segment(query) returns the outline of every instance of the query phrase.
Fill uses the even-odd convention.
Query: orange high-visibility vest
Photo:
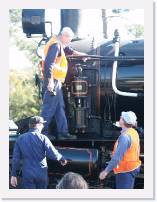
[[[113,170],[115,174],[119,173],[123,173],[132,171],[139,167],[141,164],[141,162],[139,158],[140,152],[140,143],[139,136],[136,130],[132,128],[129,128],[125,133],[131,137],[131,145],[129,149],[128,149],[124,155],[122,160],[119,163],[116,168],[113,169]],[[115,152],[118,144],[118,140],[117,140],[114,146],[112,154],[112,156]]]
[[[55,64],[52,68],[52,77],[57,80],[59,80],[63,83],[64,83],[67,72],[67,65],[68,65],[67,61],[63,48],[61,44],[59,44],[61,49],[61,56],[57,56],[55,60]],[[44,61],[48,53],[48,51],[50,47],[51,46],[55,43],[58,43],[57,39],[55,38],[57,37],[52,37],[48,42],[45,47],[44,50],[44,57],[42,61],[42,71],[44,75]]]

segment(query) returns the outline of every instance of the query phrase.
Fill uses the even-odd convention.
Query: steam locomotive
[[[115,141],[119,135],[120,129],[117,125],[121,112],[130,110],[135,112],[138,118],[138,131],[140,135],[142,165],[140,174],[138,175],[135,184],[135,188],[144,189],[144,39],[120,41],[118,30],[115,30],[113,41],[104,39],[97,40],[93,37],[81,38],[77,37],[71,42],[71,47],[77,50],[89,54],[86,56],[68,56],[68,71],[65,83],[63,86],[63,90],[65,105],[65,110],[69,128],[69,132],[77,136],[77,140],[51,140],[51,136],[48,136],[52,142],[65,157],[69,162],[64,168],[54,161],[48,161],[50,183],[48,188],[54,188],[58,180],[65,173],[69,171],[77,172],[83,175],[89,184],[90,188],[115,188],[114,181],[114,174],[110,173],[105,182],[99,182],[98,175],[101,169],[105,167],[110,159],[111,152]],[[45,23],[50,23],[45,21],[45,11],[42,9],[24,9],[22,12],[22,23],[24,33],[29,37],[35,34],[42,34],[42,41],[48,41],[45,32]],[[63,9],[61,12],[61,27],[68,26],[72,28],[75,33],[78,33],[79,27],[80,9]],[[28,122],[24,122],[20,119],[17,123],[19,129],[18,133],[23,133],[28,127]],[[10,158],[11,160],[13,146],[18,135],[10,136]],[[56,134],[56,125],[53,119],[49,129],[50,134]],[[39,81],[37,85],[42,85]],[[41,43],[40,41],[38,49]]]

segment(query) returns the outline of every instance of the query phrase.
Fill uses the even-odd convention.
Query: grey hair
[[[60,33],[62,35],[66,34],[67,35],[72,38],[74,37],[74,34],[71,28],[69,27],[63,27],[63,28]]]
[[[59,182],[57,186],[55,187],[58,189],[88,189],[88,185],[87,183],[81,175],[77,173],[69,172],[65,174]]]

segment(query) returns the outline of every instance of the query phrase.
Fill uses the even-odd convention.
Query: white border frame
[[[153,66],[154,61],[153,54],[154,56],[153,49],[153,16],[153,0],[139,0],[133,1],[120,0],[116,1],[112,0],[100,2],[97,0],[95,4],[90,2],[89,0],[85,2],[84,0],[76,1],[72,1],[72,0],[68,2],[59,0],[54,3],[53,1],[49,1],[39,0],[34,2],[30,0],[24,1],[20,1],[16,0],[8,1],[6,0],[6,7],[1,10],[3,27],[4,32],[1,32],[1,38],[5,40],[1,40],[1,66],[4,67],[1,75],[5,75],[0,82],[1,91],[1,104],[0,109],[1,113],[0,122],[2,127],[0,127],[0,153],[1,171],[0,190],[2,197],[6,199],[13,198],[19,198],[24,199],[28,198],[33,199],[47,199],[45,198],[62,199],[64,198],[69,199],[120,199],[153,199],[155,193],[154,191],[155,187],[154,176],[155,178],[154,169],[154,151],[155,147],[154,142],[154,127],[153,122],[155,125],[154,118],[154,91],[155,93],[154,86],[154,72]],[[145,112],[144,122],[145,124],[145,138],[144,142],[145,156],[145,163],[144,184],[145,186],[143,190],[124,190],[100,189],[78,190],[57,190],[53,189],[47,190],[37,190],[9,189],[9,185],[8,181],[9,177],[9,152],[8,123],[8,116],[9,118],[8,108],[9,104],[8,99],[8,88],[9,90],[8,83],[9,61],[8,57],[9,53],[8,49],[9,45],[8,24],[8,10],[15,8],[77,8],[117,8],[144,9],[145,13],[145,46],[144,50],[145,66],[144,74],[145,90],[144,112]]]

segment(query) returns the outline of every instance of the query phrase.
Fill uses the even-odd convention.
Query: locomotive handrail
[[[142,56],[106,56],[90,55],[85,55],[83,56],[68,56],[67,58],[71,60],[79,60],[81,59],[86,61],[89,60],[94,60],[98,59],[96,60],[112,61],[144,61],[144,57]]]

